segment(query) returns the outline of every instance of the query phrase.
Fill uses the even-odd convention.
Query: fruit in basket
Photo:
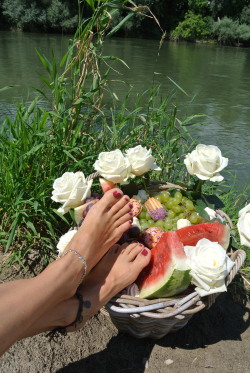
[[[162,228],[165,232],[170,231],[177,230],[177,221],[181,219],[187,219],[192,224],[196,224],[203,223],[204,221],[195,209],[194,202],[179,191],[173,190],[175,191],[163,191],[156,194],[148,199],[142,207],[142,211],[139,215],[140,223],[143,229],[156,226]]]
[[[176,231],[163,233],[161,238],[157,245],[151,250],[151,259],[149,264],[140,274],[136,282],[139,288],[139,296],[143,298],[147,298],[151,299],[154,298],[174,296],[183,292],[189,286],[191,279],[189,274],[190,270],[187,262],[187,258],[184,250],[184,246],[180,240]]]
[[[142,210],[142,206],[140,202],[136,199],[135,198],[131,198],[130,201],[131,205],[132,203],[132,207],[131,209],[132,215],[133,217],[137,217],[141,212]]]
[[[217,221],[214,222],[198,224],[187,227],[182,228],[176,231],[177,235],[184,246],[195,246],[200,239],[205,238],[213,242],[217,242],[225,249],[227,249],[229,245],[230,235],[230,228],[226,225],[221,224]]]
[[[111,181],[107,180],[108,179],[99,178],[100,185],[102,189],[103,193],[105,193],[109,190],[115,188],[115,184]]]
[[[145,202],[145,206],[147,210],[147,211],[154,221],[163,220],[166,218],[166,211],[163,207],[159,200],[153,197],[151,197]]]
[[[143,231],[141,236],[143,241],[147,247],[151,249],[156,246],[162,236],[162,235],[164,232],[161,228],[157,227],[151,227]]]
[[[81,220],[85,218],[89,210],[93,205],[99,201],[99,199],[93,199],[95,200],[90,200],[90,201],[80,206],[75,208],[74,211],[74,219],[77,225],[78,224],[79,224]]]

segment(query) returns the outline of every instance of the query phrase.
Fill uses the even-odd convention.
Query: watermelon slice
[[[227,249],[229,245],[230,235],[230,228],[227,226],[222,224],[217,221],[214,222],[198,224],[187,227],[182,228],[176,231],[180,240],[184,246],[195,246],[200,239],[205,238],[213,242],[217,242],[225,249]]]
[[[172,231],[163,234],[159,242],[151,251],[151,259],[149,264],[140,274],[136,282],[139,288],[139,296],[143,298],[149,298],[149,299],[161,297],[168,297],[182,293],[189,285],[191,279],[189,274],[190,270],[187,264],[187,259],[184,250],[184,246],[177,235],[176,231]]]
[[[109,190],[115,188],[115,184],[111,181],[107,180],[108,179],[99,178],[99,180],[103,193],[105,193]]]

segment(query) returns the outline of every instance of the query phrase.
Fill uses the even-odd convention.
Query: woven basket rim
[[[181,315],[194,314],[205,308],[209,308],[214,302],[216,298],[220,293],[216,293],[205,297],[202,297],[195,291],[185,296],[182,295],[169,298],[162,298],[151,300],[131,296],[123,294],[118,294],[110,300],[105,307],[110,313],[127,314],[140,314],[144,316],[156,318],[169,318]],[[246,257],[246,254],[244,250],[238,250],[228,254],[235,263],[225,280],[226,287],[232,282],[232,281],[241,267]]]

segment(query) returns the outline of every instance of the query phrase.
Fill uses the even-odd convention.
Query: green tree
[[[245,24],[250,25],[250,6],[245,6],[242,11],[241,15],[240,16],[240,22],[241,24]]]
[[[213,17],[213,18],[217,20],[218,16],[220,18],[226,17],[224,16],[234,19],[239,19],[244,7],[250,5],[250,0],[212,0],[210,3],[210,10]]]
[[[208,1],[204,0],[188,0],[188,6],[189,10],[196,14],[201,14],[199,15],[205,16],[209,15],[209,6]]]
[[[37,29],[42,30],[66,30],[64,31],[73,30],[77,25],[77,20],[78,10],[77,12],[78,0],[71,1],[54,0],[50,1],[46,0],[2,0],[2,13],[12,27],[24,30],[33,30]]]
[[[185,16],[185,17],[184,21],[179,23],[179,24],[171,34],[171,38],[175,40],[178,40],[179,38],[184,39],[189,41],[193,41],[197,39],[203,39],[207,37],[210,33],[211,32],[208,18],[201,16],[203,15],[193,13],[192,11],[188,11]]]
[[[217,38],[220,43],[226,45],[233,45],[235,44],[237,31],[239,25],[238,21],[234,21],[228,17],[224,17],[219,21],[213,23],[212,29],[214,34]]]

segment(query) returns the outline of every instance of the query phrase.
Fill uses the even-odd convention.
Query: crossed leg
[[[82,276],[83,270],[83,263],[74,253],[70,252],[59,260],[52,263],[40,274],[34,278],[14,281],[0,285],[0,312],[1,316],[0,329],[0,337],[1,341],[0,350],[0,354],[4,352],[7,348],[17,340],[23,338],[29,331],[35,323],[39,324],[39,320],[59,303],[72,297],[75,293]],[[94,267],[113,244],[118,241],[121,236],[130,226],[131,215],[130,213],[129,198],[123,195],[122,191],[116,188],[106,193],[90,210],[81,227],[68,246],[68,249],[72,249],[76,251],[85,258],[88,264],[88,272]]]
[[[142,269],[149,263],[151,255],[150,250],[138,243],[130,243],[132,244],[114,245],[95,267],[87,277],[79,289],[83,299],[83,321],[75,326],[68,327],[66,331],[74,331],[83,327],[89,318],[93,315],[115,295],[121,291],[126,287],[135,281]],[[35,335],[41,332],[47,331],[59,326],[63,327],[68,325],[75,320],[79,304],[78,299],[74,296],[60,303],[41,318],[38,323],[34,324],[33,328],[27,336]]]

